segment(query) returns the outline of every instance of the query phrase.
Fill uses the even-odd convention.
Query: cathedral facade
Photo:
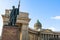
[[[20,12],[17,18],[17,20],[16,24],[19,28],[20,26],[19,32],[20,36],[19,34],[19,40],[50,40],[52,38],[59,38],[60,37],[60,33],[59,32],[55,32],[49,29],[42,29],[42,25],[39,21],[38,19],[37,21],[34,25],[34,29],[29,28],[29,23],[31,19],[29,17],[29,13],[25,12]],[[4,25],[8,25],[10,13],[11,11],[7,9],[5,11],[5,15],[2,15],[3,19]]]

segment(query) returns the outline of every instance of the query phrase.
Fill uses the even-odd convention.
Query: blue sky
[[[24,0],[26,1],[22,0],[21,1],[21,11],[26,11],[31,15],[29,17],[31,18],[30,25],[31,28],[33,28],[33,26],[37,19],[40,19],[38,20],[42,23],[42,27],[48,29],[46,28],[52,29],[56,31],[59,31],[60,25],[60,0]]]
[[[20,11],[27,12],[29,13],[29,17],[31,18],[31,22],[30,20],[29,26],[30,28],[34,28],[34,22],[35,24],[38,18],[40,22],[41,22],[42,26],[42,28],[48,29],[46,28],[51,29],[55,31],[60,31],[60,0],[21,0]],[[4,15],[5,9],[12,9],[13,4],[14,6],[15,4],[16,8],[19,0],[0,0],[0,12],[1,16],[3,13]]]

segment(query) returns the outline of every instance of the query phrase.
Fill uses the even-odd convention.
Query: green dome
[[[35,28],[40,29],[42,28],[42,25],[39,21],[38,19],[37,21],[34,25]]]

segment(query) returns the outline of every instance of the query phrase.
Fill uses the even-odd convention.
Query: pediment
[[[53,33],[53,31],[49,29],[45,29],[40,32],[44,33]]]

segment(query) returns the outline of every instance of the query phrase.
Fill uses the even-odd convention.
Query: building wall
[[[38,35],[37,34],[29,33],[29,40],[38,40]]]

